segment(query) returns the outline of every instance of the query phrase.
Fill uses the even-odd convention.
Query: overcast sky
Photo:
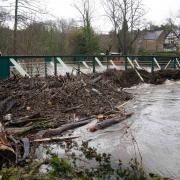
[[[156,24],[160,24],[164,23],[167,18],[170,17],[174,18],[177,13],[178,10],[180,10],[180,0],[143,0],[143,3],[145,7],[147,13],[145,17],[147,21],[151,21]],[[56,16],[60,18],[73,18],[78,19],[79,15],[77,11],[73,6],[74,3],[78,1],[79,0],[48,0],[48,8],[52,10],[51,13]],[[91,0],[89,1],[93,4],[94,14],[93,25],[96,30],[104,32],[111,30],[111,24],[108,20],[104,15],[104,9],[102,4],[102,0]]]
[[[152,21],[153,24],[161,24],[165,23],[167,18],[172,17],[170,18],[175,18],[177,14],[178,10],[180,10],[180,0],[142,0],[144,7],[146,11],[147,12],[145,18],[147,23],[148,22]],[[49,13],[51,13],[54,17],[55,15],[54,19],[57,18],[62,18],[69,19],[73,18],[77,21],[80,17],[80,16],[78,12],[73,6],[74,2],[75,3],[82,0],[38,0],[44,3],[42,7],[39,3],[39,6],[42,8],[44,5],[47,7]],[[103,0],[90,0],[90,2],[93,7],[93,26],[97,32],[107,32],[111,30],[112,28],[111,24],[107,17],[105,15],[103,4],[102,5]],[[15,0],[0,0],[0,6],[6,3],[6,5],[10,5],[14,4]],[[180,23],[180,17],[176,22]],[[52,16],[51,17],[53,20]]]

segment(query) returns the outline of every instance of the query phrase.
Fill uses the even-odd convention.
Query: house
[[[151,53],[152,52],[169,52],[176,51],[180,52],[180,31],[168,31],[168,32],[164,30],[159,30],[155,31],[147,31],[142,33],[140,38],[139,39],[137,43],[138,45],[138,51],[143,51]]]
[[[179,53],[180,49],[180,31],[172,31],[168,33],[165,38],[164,43],[164,51],[178,51]]]
[[[148,52],[152,52],[163,51],[164,48],[163,43],[164,45],[165,34],[163,30],[158,30],[160,31],[150,31],[145,33],[143,37],[143,50]]]

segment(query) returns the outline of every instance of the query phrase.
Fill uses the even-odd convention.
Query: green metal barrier
[[[35,63],[38,59],[42,59],[42,61],[44,65],[44,75],[48,77],[48,64],[53,62],[54,69],[53,72],[56,77],[58,74],[58,69],[59,61],[57,61],[58,56],[59,57],[68,65],[69,64],[76,64],[77,66],[77,72],[80,73],[81,71],[81,66],[82,62],[88,60],[89,65],[92,67],[92,72],[94,73],[97,71],[96,66],[97,68],[97,63],[95,58],[98,58],[101,62],[102,63],[106,64],[106,69],[108,69],[110,65],[110,60],[118,58],[123,60],[121,66],[123,66],[125,70],[126,70],[131,67],[128,62],[127,58],[132,59],[130,60],[137,59],[140,65],[144,67],[145,66],[150,68],[153,73],[157,65],[158,64],[154,62],[153,58],[156,58],[157,61],[161,67],[164,67],[170,60],[169,67],[170,68],[176,69],[178,65],[180,69],[180,67],[179,62],[178,64],[177,59],[180,59],[180,57],[175,56],[177,57],[153,56],[139,56],[131,55],[127,56],[113,55],[69,55],[61,56],[63,55],[59,55],[55,56],[0,56],[0,79],[6,79],[10,77],[10,68],[12,65],[9,59],[13,59],[17,61],[19,60],[23,60],[23,62],[30,60]]]
[[[10,63],[9,58],[5,57],[1,57],[0,60],[0,79],[5,79],[9,78],[10,74]]]

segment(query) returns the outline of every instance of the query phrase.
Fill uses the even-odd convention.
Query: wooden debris
[[[68,108],[63,112],[65,113],[79,109],[84,105],[82,104],[80,105],[69,108]]]
[[[0,122],[0,158],[1,160],[0,165],[0,169],[3,164],[4,163],[8,163],[15,162],[16,160],[16,155],[14,150],[11,145],[11,144],[8,139],[7,136],[6,131],[5,133],[4,128],[2,124]]]
[[[22,161],[29,157],[30,151],[30,143],[28,138],[22,138],[21,141],[23,145],[24,149],[23,147],[24,151],[24,153],[22,159],[19,161]]]
[[[89,128],[90,133],[91,132],[94,132],[98,130],[106,128],[114,124],[116,124],[126,119],[131,116],[132,116],[133,113],[128,113],[130,114],[125,114],[125,115],[121,117],[117,117],[110,119],[105,120],[101,122],[99,122],[93,126]]]
[[[32,123],[35,122],[45,121],[47,119],[45,118],[41,118],[29,119],[27,116],[27,119],[25,119],[19,120],[21,119],[14,121],[16,120],[6,123],[6,126],[17,127],[21,127],[26,126],[26,125],[31,123],[32,121]]]
[[[17,121],[17,127],[24,126],[25,120],[21,123],[19,117],[23,117],[25,115],[29,116],[36,113],[40,112],[43,116],[53,120],[67,118],[66,114],[71,111],[75,111],[78,117],[87,117],[93,115],[102,114],[113,109],[114,105],[118,103],[119,101],[123,101],[130,98],[130,94],[122,91],[118,93],[114,91],[119,88],[118,84],[113,80],[109,80],[102,74],[92,74],[85,76],[83,74],[80,76],[71,76],[73,77],[66,76],[62,78],[58,77],[52,77],[42,78],[38,77],[29,79],[25,78],[22,78],[17,81],[7,80],[5,83],[1,81],[0,91],[0,95],[2,94],[0,101],[0,116],[4,117],[7,113],[6,110],[10,108],[7,107],[12,107],[9,111],[15,118],[12,124],[12,126],[16,126],[14,122]],[[11,102],[16,102],[17,106],[10,106]]]
[[[33,129],[33,126],[29,126],[29,127],[13,128],[6,128],[7,135],[8,134],[18,136],[24,134],[29,131]]]
[[[40,142],[38,143],[45,142],[59,141],[66,141],[76,139],[80,137],[76,136],[72,136],[74,137],[70,136],[72,137],[52,137],[50,138],[36,139],[31,142]]]
[[[100,81],[101,79],[102,81],[102,75],[99,76],[91,81],[91,84],[94,84]]]
[[[41,131],[36,135],[38,136],[45,137],[49,137],[61,135],[63,132],[73,129],[83,126],[91,122],[93,120],[91,119],[87,119],[87,120],[75,122],[74,123],[66,124],[58,128],[54,129],[49,129],[42,131]]]
[[[104,120],[105,118],[106,117],[102,114],[99,115],[98,114],[96,118],[98,122],[100,122]]]
[[[128,104],[129,101],[125,102],[122,104],[118,106],[116,106],[116,109],[120,111],[124,106]]]

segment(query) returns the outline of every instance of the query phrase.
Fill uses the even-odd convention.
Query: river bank
[[[66,77],[55,77],[57,78],[50,77],[46,79],[40,78],[26,79],[28,78],[23,79],[15,77],[9,80],[0,82],[1,86],[0,90],[1,98],[0,105],[1,103],[1,122],[5,128],[7,135],[12,134],[18,141],[24,137],[28,137],[32,141],[38,138],[43,138],[42,133],[47,130],[61,127],[61,126],[66,124],[85,121],[89,118],[94,120],[98,118],[98,115],[103,115],[103,121],[117,117],[123,117],[126,113],[123,104],[132,99],[133,98],[132,94],[125,91],[123,89],[140,83],[141,81],[134,71],[130,70],[126,72],[122,71],[110,71],[103,73],[92,75],[83,75],[75,77],[67,75]],[[155,72],[154,75],[145,71],[139,71],[146,83],[162,84],[167,79],[174,79],[176,80],[180,78],[180,71],[169,71],[163,71]],[[16,147],[14,146],[12,141],[11,148]],[[57,134],[62,136],[62,133]]]

